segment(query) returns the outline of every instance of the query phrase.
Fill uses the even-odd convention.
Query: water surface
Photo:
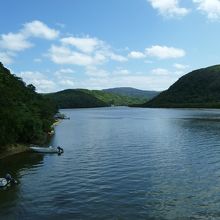
[[[62,156],[27,153],[0,161],[0,175],[11,172],[19,181],[19,185],[0,191],[0,219],[46,219],[164,219],[220,219],[220,110],[147,109],[129,108],[100,108],[98,109],[87,109],[61,110],[71,119],[62,121],[56,128],[56,133],[49,144],[64,146],[65,152]]]

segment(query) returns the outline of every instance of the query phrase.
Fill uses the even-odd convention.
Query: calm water
[[[54,146],[61,145],[66,149],[63,156],[27,153],[0,161],[0,174],[4,175],[7,171],[12,173],[19,181],[19,185],[0,191],[0,219],[37,219],[146,219],[220,219],[220,110],[185,110],[161,109],[111,108],[99,108],[101,109],[65,110],[61,111],[72,119],[62,121],[56,128],[56,134],[51,141]]]

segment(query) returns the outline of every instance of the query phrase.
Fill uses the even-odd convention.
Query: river
[[[60,110],[71,120],[64,120],[55,128],[56,132],[49,145],[62,146],[65,151],[63,155],[45,155],[34,153],[25,153],[13,156],[0,161],[0,175],[10,172],[19,181],[18,185],[0,191],[0,219],[7,220],[40,219],[44,220],[65,219],[206,219],[220,219],[220,110],[190,109],[149,109],[118,107],[111,108],[83,109],[76,109]]]

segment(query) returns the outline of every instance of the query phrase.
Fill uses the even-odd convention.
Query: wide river
[[[11,157],[0,161],[0,176],[10,171],[18,180],[20,184],[0,191],[0,219],[5,220],[39,219],[44,220],[65,219],[161,219],[220,219],[220,110],[147,109],[114,107],[110,108],[62,110],[70,119],[62,121],[56,128],[56,132],[49,145],[62,146],[65,150],[64,155],[45,155],[34,153],[26,153]]]

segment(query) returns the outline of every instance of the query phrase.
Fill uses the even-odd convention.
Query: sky
[[[147,90],[165,90],[183,75],[195,69],[220,64],[220,0],[84,0],[1,0],[0,27],[0,61],[16,75],[20,77],[28,84],[33,84],[39,92],[53,92],[70,88],[77,88],[100,89],[116,87],[132,87]]]

